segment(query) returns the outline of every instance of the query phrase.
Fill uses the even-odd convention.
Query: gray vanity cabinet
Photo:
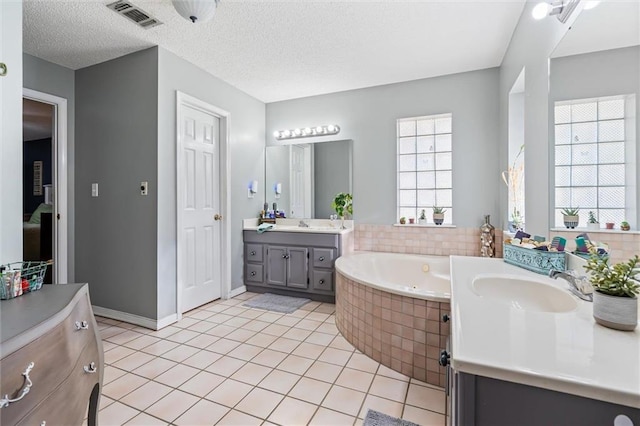
[[[248,291],[261,292],[269,292],[306,298],[333,303],[335,299],[334,284],[335,275],[334,262],[342,254],[342,240],[340,234],[272,231],[259,234],[255,231],[245,230],[243,234],[244,246],[244,281]]]
[[[269,245],[267,248],[267,274],[266,283],[269,285],[302,289],[307,289],[308,285],[308,249],[304,247],[292,247]]]

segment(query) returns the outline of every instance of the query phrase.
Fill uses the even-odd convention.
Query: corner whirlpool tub
[[[450,262],[448,256],[431,256],[376,252],[355,252],[336,259],[336,326],[346,340],[372,359],[404,375],[441,387],[445,387],[445,369],[438,364],[439,355],[446,345],[446,340],[449,335],[449,323],[442,322],[442,316],[450,313]]]

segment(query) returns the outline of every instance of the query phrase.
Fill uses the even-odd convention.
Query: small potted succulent
[[[409,224],[415,224],[415,218],[409,218]]]
[[[599,222],[597,220],[593,211],[589,211],[588,214],[587,229],[590,230],[599,230],[600,228]]]
[[[433,220],[436,225],[441,225],[444,221],[444,214],[447,210],[441,207],[434,206],[432,207],[433,213]]]
[[[340,192],[335,197],[332,203],[332,207],[336,212],[341,219],[341,229],[345,229],[344,222],[346,214],[351,215],[353,214],[353,199],[352,195],[348,193],[344,193]]]
[[[569,207],[562,210],[564,225],[569,229],[573,229],[578,226],[579,222],[579,208],[573,208]]]
[[[615,223],[613,222],[606,222],[605,225],[606,229],[611,230],[613,230],[615,226]]]
[[[400,217],[399,222],[402,225],[406,224],[406,217]]]
[[[591,273],[591,282],[594,288],[593,301],[593,316],[597,323],[609,328],[626,331],[632,331],[637,327],[638,317],[638,295],[640,291],[640,283],[636,280],[640,270],[640,258],[636,255],[628,261],[612,265],[608,265],[609,257],[593,255],[588,259],[585,269]]]
[[[418,219],[418,224],[423,225],[427,224],[427,221],[425,209],[422,209],[420,215]]]
[[[620,229],[623,231],[629,231],[630,229],[630,225],[627,221],[623,221],[622,223],[621,221]]]

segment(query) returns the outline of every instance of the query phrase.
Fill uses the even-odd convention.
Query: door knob
[[[214,220],[217,221],[223,220],[221,219],[223,218],[222,215],[219,214],[215,214],[214,216]]]
[[[8,69],[5,63],[1,63],[0,61],[0,76],[6,76],[8,71]]]

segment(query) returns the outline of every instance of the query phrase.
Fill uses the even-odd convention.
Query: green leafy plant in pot
[[[425,209],[422,209],[420,215],[418,219],[418,223],[421,224],[427,224],[426,213]]]
[[[353,198],[351,194],[347,193],[339,192],[335,197],[332,203],[332,207],[336,212],[341,219],[342,220],[341,229],[346,229],[344,225],[344,219],[347,214],[351,216],[353,213]]]
[[[638,295],[640,291],[640,284],[636,278],[640,271],[640,259],[637,255],[626,262],[609,265],[609,258],[593,254],[588,260],[585,269],[591,273],[591,282],[595,290],[593,300],[593,316],[597,323],[609,328],[626,331],[632,331],[637,327],[638,317]]]
[[[444,221],[444,214],[446,211],[446,209],[437,206],[433,206],[432,208],[433,212],[433,220],[436,225],[441,225]]]
[[[579,208],[573,208],[569,207],[562,210],[564,225],[569,229],[573,229],[578,226],[579,222]]]
[[[587,229],[592,230],[598,230],[600,229],[600,225],[596,218],[595,214],[593,211],[589,211],[588,214]]]

